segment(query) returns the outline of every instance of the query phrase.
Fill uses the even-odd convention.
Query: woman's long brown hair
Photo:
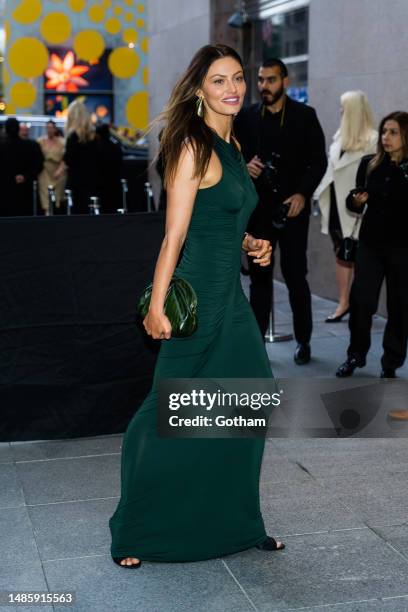
[[[369,162],[367,170],[369,174],[377,167],[381,164],[386,154],[385,150],[382,143],[382,134],[384,126],[387,121],[392,120],[398,123],[400,130],[402,142],[402,157],[403,159],[408,157],[408,113],[403,111],[395,111],[383,118],[380,123],[377,147],[377,152],[373,159]]]
[[[242,60],[236,51],[228,46],[219,44],[203,46],[196,52],[184,74],[180,78],[174,87],[164,112],[159,115],[158,120],[165,120],[165,126],[161,134],[159,154],[164,162],[164,186],[167,187],[173,180],[179,160],[183,144],[189,142],[193,148],[195,160],[195,166],[194,177],[203,177],[207,169],[211,157],[213,145],[213,132],[206,124],[203,118],[197,115],[197,90],[201,87],[210,67],[215,60],[226,57],[232,57],[243,67]]]

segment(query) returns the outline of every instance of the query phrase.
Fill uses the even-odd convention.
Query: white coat
[[[346,151],[340,158],[341,148],[340,138],[335,136],[329,151],[327,170],[321,182],[315,191],[314,198],[318,200],[322,216],[321,227],[322,234],[329,234],[330,194],[330,185],[333,181],[335,191],[340,223],[343,237],[347,237],[352,234],[356,219],[356,216],[346,209],[345,201],[349,193],[355,186],[355,181],[358,168],[360,161],[363,156],[375,153],[378,137],[378,133],[373,130],[371,137],[367,146],[364,150],[354,151]],[[354,232],[353,237],[357,239],[360,227],[360,223]]]

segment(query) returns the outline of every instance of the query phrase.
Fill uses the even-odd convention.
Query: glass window
[[[288,68],[290,79],[290,84],[287,92],[289,96],[301,102],[307,103],[308,99],[308,61],[301,61],[299,62],[288,63]]]
[[[251,44],[252,50],[251,61],[247,68],[250,77],[249,82],[248,102],[254,102],[259,100],[256,84],[258,68],[263,59],[270,57],[277,57],[283,59],[288,66],[291,88],[288,94],[302,101],[307,101],[308,54],[309,6],[304,6],[300,8],[274,14],[264,19],[253,21],[251,31]]]

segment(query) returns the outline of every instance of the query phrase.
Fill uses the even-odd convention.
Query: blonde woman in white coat
[[[337,253],[344,238],[352,236],[357,239],[359,227],[355,227],[356,217],[346,209],[345,202],[350,190],[354,188],[357,170],[362,157],[375,152],[378,134],[374,128],[374,122],[372,113],[366,94],[361,91],[348,91],[341,96],[341,121],[340,126],[334,137],[329,153],[329,161],[327,171],[315,193],[315,197],[318,201],[322,215],[322,233],[331,235],[336,255],[336,281],[338,287],[339,299],[338,306],[333,314],[325,320],[329,323],[340,322],[349,311],[349,298],[351,285],[353,277],[353,263],[343,261],[337,257]]]

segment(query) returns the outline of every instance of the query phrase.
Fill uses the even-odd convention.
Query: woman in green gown
[[[129,424],[123,440],[121,471],[121,499],[109,523],[112,536],[111,554],[114,561],[127,569],[139,567],[142,560],[164,562],[195,561],[218,557],[254,547],[269,550],[283,549],[284,545],[266,534],[259,501],[259,480],[264,444],[264,438],[159,438],[157,431],[157,383],[162,378],[273,378],[268,358],[254,315],[242,289],[240,279],[240,260],[242,247],[261,266],[270,265],[271,249],[268,241],[257,239],[245,233],[248,220],[257,202],[257,195],[232,132],[233,118],[242,106],[246,89],[241,58],[234,50],[223,45],[207,45],[199,50],[174,88],[164,115],[166,123],[161,140],[161,152],[165,161],[165,185],[167,189],[167,207],[165,235],[155,269],[150,309],[143,323],[148,334],[162,341],[151,391]],[[189,282],[198,296],[198,328],[190,337],[171,338],[171,326],[163,308],[166,293],[173,273]],[[185,249],[177,266],[183,244]]]

